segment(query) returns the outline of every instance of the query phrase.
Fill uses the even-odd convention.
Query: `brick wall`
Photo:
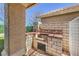
[[[72,13],[60,15],[54,16],[43,18],[41,18],[42,23],[41,28],[44,29],[48,29],[59,30],[63,30],[63,44],[62,42],[63,46],[62,49],[63,47],[63,53],[68,53],[69,55],[69,21],[70,21],[79,16],[79,12],[74,12],[76,13]]]

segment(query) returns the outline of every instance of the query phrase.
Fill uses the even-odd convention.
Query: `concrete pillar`
[[[14,55],[18,56],[26,54],[25,53],[25,47],[26,49],[25,44],[26,44],[25,41],[25,7],[23,5],[19,4],[12,3],[14,4],[6,4],[5,7],[6,12],[5,13],[5,36],[4,45],[4,49],[2,55],[10,55],[8,56],[13,55]],[[5,53],[4,54],[4,52],[5,52]]]
[[[70,51],[70,55],[75,56],[79,56],[79,17],[76,18],[71,21],[70,20],[69,27],[69,45]]]

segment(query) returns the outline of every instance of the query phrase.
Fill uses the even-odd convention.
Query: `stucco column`
[[[2,55],[19,55],[17,56],[22,55],[26,54],[25,53],[25,7],[24,6],[20,4],[14,4],[16,3],[12,4],[6,4],[5,7],[6,12],[5,13],[5,36],[4,45],[4,49]],[[5,52],[5,53],[4,54],[4,52]]]

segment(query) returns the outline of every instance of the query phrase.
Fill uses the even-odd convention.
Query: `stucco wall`
[[[63,53],[67,53],[66,54],[68,53],[69,55],[69,21],[70,21],[79,16],[79,12],[74,12],[76,13],[72,13],[60,15],[50,17],[42,18],[41,19],[42,23],[41,28],[44,29],[42,28],[47,29],[52,29],[57,30],[55,29],[59,30],[63,30],[63,44],[62,42],[63,46]]]
[[[70,51],[70,55],[73,56],[79,56],[79,17],[78,17],[74,19],[69,23],[69,41]]]

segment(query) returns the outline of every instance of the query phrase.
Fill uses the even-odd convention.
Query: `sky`
[[[74,5],[74,3],[40,3],[26,10],[26,16],[25,14],[26,18],[25,20],[26,20],[25,24],[27,24],[24,26],[32,26],[32,25],[34,21],[34,15],[37,13],[42,13],[40,14],[46,13],[53,10],[61,8],[63,8]],[[4,24],[4,4],[1,4],[0,2],[0,24]]]
[[[2,3],[0,3],[0,25],[4,24],[4,4]]]
[[[54,11],[53,10],[67,7],[74,5],[76,4],[74,3],[39,3],[39,4],[34,6],[31,8],[27,10],[26,11],[26,20],[27,18],[26,22],[26,26],[31,26],[32,25],[34,20],[33,17],[36,13],[42,13],[40,14],[46,13],[50,11]]]

